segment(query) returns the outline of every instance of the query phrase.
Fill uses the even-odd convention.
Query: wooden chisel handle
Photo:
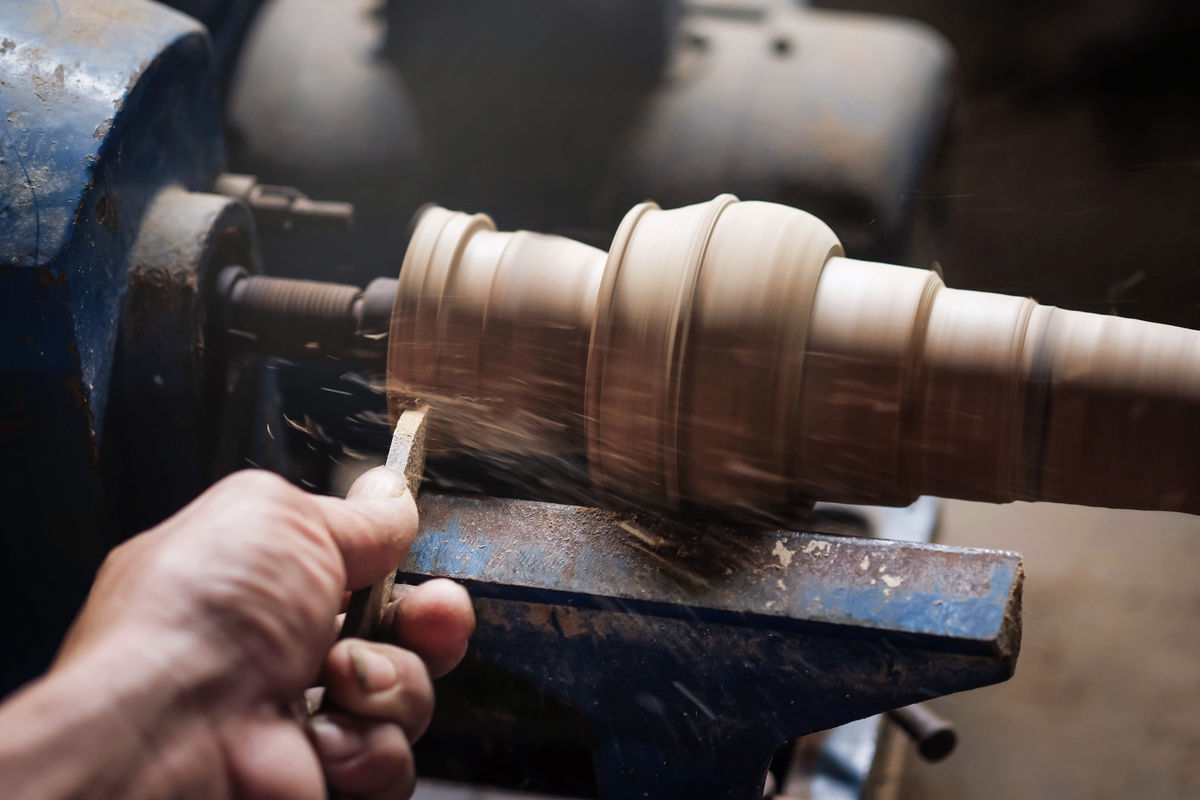
[[[395,426],[386,462],[387,467],[404,475],[410,493],[415,497],[418,492],[425,464],[425,439],[428,407],[421,406],[402,411]],[[395,570],[371,586],[354,591],[351,595],[338,640],[351,637],[373,640],[384,638],[383,613],[392,594],[395,578]],[[320,706],[320,712],[337,711],[337,707],[326,691]],[[343,794],[329,787],[328,796],[333,800],[342,800]]]
[[[404,475],[410,492],[415,498],[419,490],[425,462],[425,441],[428,407],[416,407],[402,412],[396,423],[386,463],[387,467]],[[369,639],[380,639],[382,635],[383,612],[391,596],[395,577],[393,572],[372,586],[354,591],[351,596],[339,639],[351,637]]]

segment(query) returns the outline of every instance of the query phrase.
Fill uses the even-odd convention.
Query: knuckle
[[[399,727],[390,723],[376,723],[367,727],[360,727],[362,742],[360,750],[342,758],[324,758],[324,767],[331,784],[347,792],[379,798],[408,798],[415,787],[416,775],[414,758],[408,739]]]
[[[356,640],[342,640],[331,650],[329,662],[330,672],[329,688],[335,700],[354,713],[395,723],[413,740],[419,737],[429,725],[434,709],[434,688],[428,671],[422,660],[412,652],[390,645],[383,645]],[[367,685],[362,669],[362,662],[356,659],[355,652],[361,654],[364,647],[387,659],[394,671],[394,676],[386,687],[373,688]]]
[[[231,499],[243,504],[238,508],[243,509],[241,530],[252,535],[239,538],[242,548],[256,548],[263,559],[291,563],[299,572],[339,593],[345,582],[344,566],[334,539],[314,509],[312,496],[273,473],[260,470],[246,470],[229,477],[226,489]]]
[[[114,547],[106,553],[97,571],[97,580],[110,577],[136,575],[139,571],[139,564],[144,564],[155,552],[153,531],[147,531],[131,538]]]
[[[262,498],[275,499],[285,498],[295,494],[303,494],[303,492],[275,473],[260,469],[246,469],[233,473],[219,481],[213,488],[221,492],[241,496],[251,495]]]
[[[400,701],[405,711],[406,729],[414,739],[418,738],[428,726],[432,718],[434,710],[434,688],[428,671],[423,661],[410,651],[402,650],[398,653],[397,669],[399,677],[398,692]]]
[[[393,648],[393,659],[395,663],[400,683],[411,690],[425,692],[432,696],[433,690],[432,681],[429,675],[428,670],[423,660],[411,650],[397,648]]]
[[[100,566],[101,573],[119,570],[124,563],[135,558],[138,547],[137,536],[113,547],[104,557]]]
[[[407,798],[411,796],[415,788],[416,780],[416,773],[414,756],[412,750],[407,745],[399,752],[396,765],[396,779],[393,785],[393,790],[398,798]]]
[[[394,729],[396,734],[391,746],[386,748],[385,752],[379,760],[377,768],[379,774],[385,777],[382,783],[384,796],[388,797],[405,798],[410,797],[415,788],[416,772],[414,755],[408,740],[401,730]]]

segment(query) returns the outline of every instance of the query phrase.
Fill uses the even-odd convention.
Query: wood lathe
[[[934,271],[849,259],[831,229],[800,209],[723,195],[709,202],[668,211],[646,202],[629,211],[607,252],[559,236],[497,231],[489,218],[432,207],[421,212],[398,279],[371,286],[372,313],[352,288],[240,275],[227,283],[228,325],[276,348],[320,344],[323,327],[341,318],[341,340],[382,354],[384,342],[369,332],[386,329],[388,392],[394,418],[407,401],[419,399],[435,407],[431,456],[474,454],[500,473],[524,468],[528,458],[584,458],[583,496],[598,504],[782,523],[798,521],[815,500],[906,506],[922,494],[998,502],[1030,500],[1200,513],[1200,331],[1042,306],[1031,299],[947,288]],[[340,291],[341,305],[318,301]]]
[[[866,799],[895,742],[886,711],[1010,678],[1021,646],[1022,559],[1012,552],[932,545],[939,495],[1002,502],[1022,499],[1200,512],[1200,332],[1037,305],[1034,300],[946,288],[936,271],[903,267],[917,198],[944,131],[955,55],[936,32],[909,22],[785,3],[567,2],[243,0],[64,0],[3,5],[0,43],[0,329],[0,457],[9,564],[3,687],[10,690],[44,668],[107,550],[165,518],[231,470],[268,468],[313,491],[336,493],[349,474],[383,458],[400,413],[416,400],[429,405],[429,461],[421,486],[421,534],[397,580],[447,576],[469,587],[480,623],[466,664],[438,687],[438,716],[416,755],[423,776],[565,796],[761,799],[771,763],[787,795]],[[417,201],[437,197],[450,206],[490,209],[500,222],[573,235],[500,232],[489,217],[428,207],[404,228]],[[281,181],[348,202],[320,202]],[[933,730],[908,713],[906,731]]]

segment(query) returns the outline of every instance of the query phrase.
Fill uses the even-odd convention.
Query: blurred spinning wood
[[[815,500],[905,505],[923,494],[1002,502],[1021,499],[1200,512],[1200,331],[1041,306],[1026,298],[948,289],[932,271],[848,259],[825,223],[798,209],[723,195],[710,202],[667,211],[645,202],[628,212],[608,253],[561,237],[496,231],[490,218],[431,207],[420,217],[401,270],[389,340],[389,394],[394,410],[416,396],[439,410],[431,451],[498,453],[510,457],[584,453],[597,500],[750,519],[794,520]]]

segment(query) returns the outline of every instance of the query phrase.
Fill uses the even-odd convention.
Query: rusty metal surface
[[[127,288],[117,329],[118,337],[102,455],[103,488],[122,536],[131,535],[156,524],[167,514],[188,502],[211,482],[217,410],[223,383],[216,355],[222,348],[208,336],[207,290],[219,268],[232,263],[257,266],[257,255],[250,233],[254,226],[245,207],[230,198],[173,187],[157,193],[131,246],[128,259]]]
[[[479,593],[518,597],[522,590],[562,592],[578,602],[585,596],[608,596],[671,613],[670,605],[686,606],[688,615],[707,614],[714,620],[737,614],[739,624],[767,626],[800,619],[809,624],[863,626],[894,632],[973,640],[994,650],[998,656],[1015,658],[1015,641],[1005,627],[1015,608],[1014,585],[1018,583],[1019,558],[1011,553],[784,531],[763,533],[726,526],[685,524],[658,517],[536,502],[433,494],[420,501],[423,534],[404,569],[415,573],[444,575],[479,585]]]
[[[6,605],[28,610],[9,619],[0,630],[0,646],[15,655],[0,668],[0,692],[10,689],[44,668],[106,548],[115,542],[113,520],[119,509],[104,502],[103,475],[110,405],[124,391],[175,392],[170,373],[146,372],[147,381],[158,374],[162,384],[112,391],[119,354],[130,341],[122,337],[120,320],[130,286],[130,261],[148,210],[162,186],[205,189],[224,158],[210,43],[202,26],[182,14],[145,0],[30,0],[0,4],[0,501],[7,515],[1,536],[9,571],[3,589]],[[145,262],[187,257],[191,241],[173,243]]]
[[[473,646],[480,657],[522,677],[583,715],[590,731],[601,797],[624,797],[634,790],[656,797],[753,797],[772,753],[785,740],[924,699],[1000,681],[1011,675],[1019,645],[1021,559],[1011,553],[781,531],[761,532],[714,526],[689,527],[652,518],[532,502],[427,494],[421,499],[422,533],[401,574],[411,581],[438,574],[461,580],[472,590],[480,623]]]
[[[162,185],[174,182],[196,189],[211,181],[223,156],[216,88],[203,80],[211,75],[211,54],[205,30],[193,20],[147,0],[63,0],[11,4],[0,15],[0,123],[2,131],[0,174],[0,262],[14,268],[44,268],[66,272],[83,382],[97,432],[102,431],[119,310],[123,295],[125,254],[153,195]]]

